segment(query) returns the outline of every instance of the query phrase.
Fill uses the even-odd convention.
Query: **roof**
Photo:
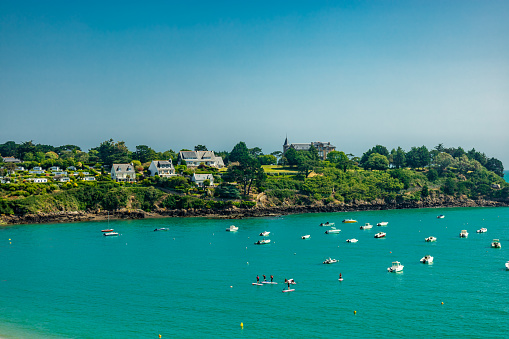
[[[132,164],[113,164],[112,169],[113,170],[116,172],[135,172],[134,167]]]
[[[195,174],[197,173],[193,174],[193,176],[195,179],[196,180],[205,180],[209,179],[207,180],[213,179],[213,175],[211,174]]]

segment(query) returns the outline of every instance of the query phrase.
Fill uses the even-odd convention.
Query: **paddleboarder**
[[[263,278],[265,282],[266,280],[266,275],[263,275]]]
[[[271,282],[273,282],[273,275],[270,276]]]
[[[257,279],[257,283],[259,283],[260,278],[259,278],[258,274],[256,278]]]
[[[342,275],[340,272],[339,276],[339,280],[342,281],[343,280]]]

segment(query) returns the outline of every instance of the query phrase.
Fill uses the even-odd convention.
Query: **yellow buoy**
[[[243,328],[243,323],[241,321],[240,327]]]
[[[444,303],[445,302],[441,302],[442,306]]]
[[[354,314],[356,314],[356,311],[354,309]]]
[[[233,286],[230,286],[230,288],[233,288]]]
[[[159,334],[159,338],[162,338],[162,335]]]

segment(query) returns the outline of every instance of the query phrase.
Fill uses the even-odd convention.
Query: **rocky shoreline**
[[[185,209],[175,210],[161,209],[151,212],[140,210],[94,211],[77,211],[50,213],[42,213],[22,215],[6,215],[0,216],[0,225],[32,224],[41,223],[63,223],[87,221],[94,221],[124,219],[162,218],[167,217],[203,217],[227,219],[238,219],[245,218],[275,216],[292,214],[361,211],[404,209],[435,208],[470,207],[509,207],[509,202],[481,200],[459,199],[447,196],[442,196],[437,198],[421,200],[422,201],[386,202],[382,200],[369,202],[357,201],[347,204],[319,204],[294,206],[290,205],[276,206],[258,206],[248,209],[234,207],[222,210],[202,209]]]

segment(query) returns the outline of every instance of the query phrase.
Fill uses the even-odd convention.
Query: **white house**
[[[66,169],[69,171],[76,171],[77,170],[75,166],[70,166]]]
[[[34,166],[32,170],[37,171],[43,171],[42,167],[36,166],[35,168]]]
[[[180,151],[178,158],[178,164],[180,165],[184,160],[188,167],[196,167],[203,163],[208,166],[219,168],[225,167],[224,166],[223,158],[215,156],[214,151]]]
[[[49,168],[49,171],[58,171],[56,172],[60,171],[60,168],[58,166],[53,166]]]
[[[211,187],[213,185],[214,179],[212,174],[198,174],[194,173],[191,179],[192,182],[196,183],[196,185],[203,187],[204,187],[204,182],[209,179]]]
[[[83,180],[86,181],[95,181],[96,179],[96,178],[92,176],[87,176],[89,177],[84,177]]]
[[[30,169],[29,174],[43,174],[46,172],[43,170],[31,170]]]
[[[112,168],[111,169],[111,178],[116,181],[119,182],[136,182],[136,175],[134,167],[132,163],[130,164],[113,164]]]
[[[36,183],[47,183],[48,181],[48,179],[46,178],[33,178],[33,182]]]
[[[54,180],[58,180],[60,182],[69,182],[70,180],[70,178],[68,177],[60,177],[58,178],[54,178]]]
[[[174,176],[175,174],[175,169],[172,163],[172,162],[171,158],[170,160],[156,160],[152,161],[149,167],[150,172],[151,174],[149,175],[153,176],[157,175],[161,177],[167,177]]]

